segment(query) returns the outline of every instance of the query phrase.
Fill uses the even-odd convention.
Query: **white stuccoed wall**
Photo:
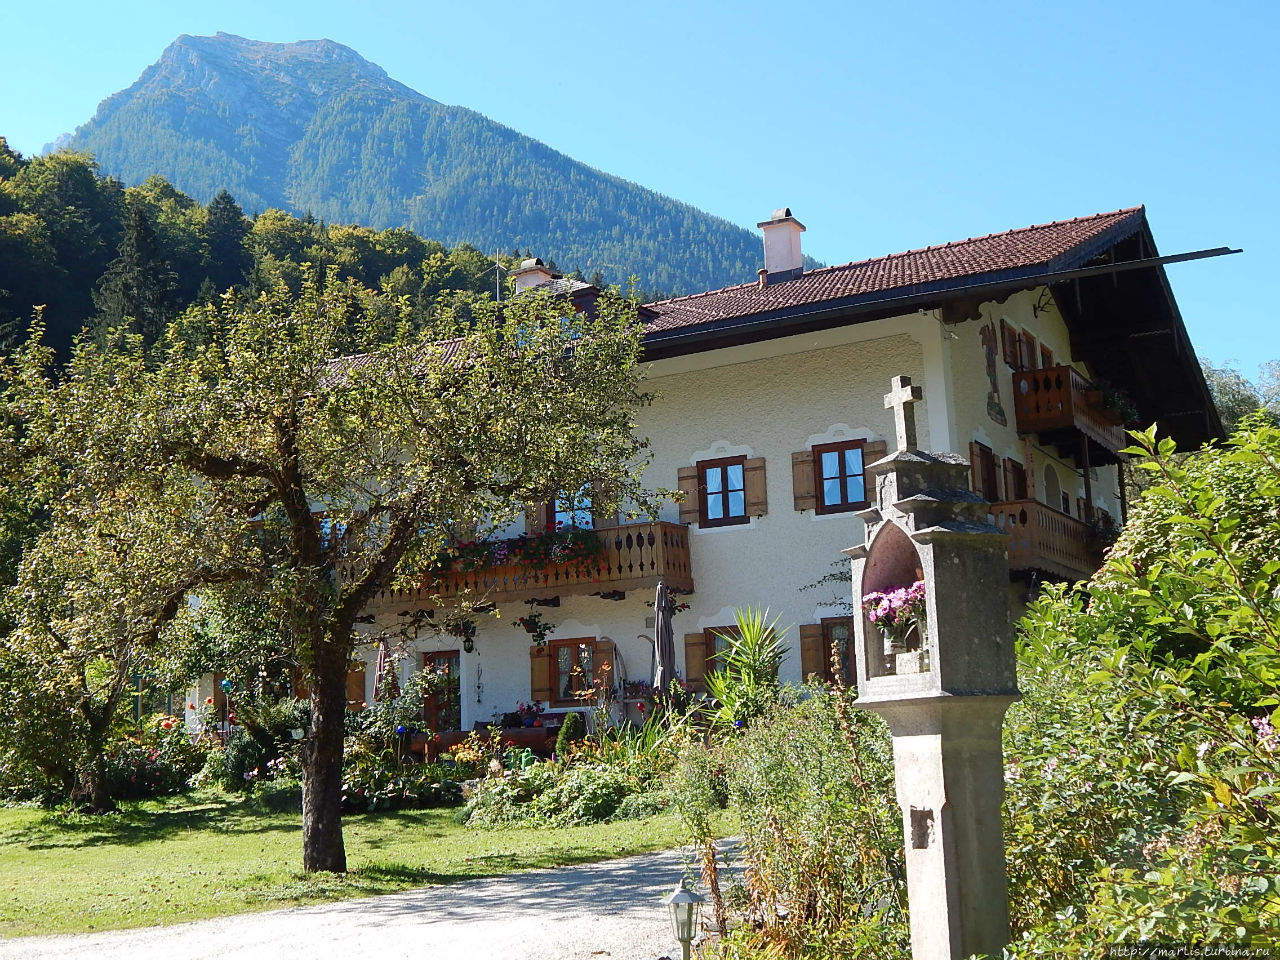
[[[794,510],[790,454],[822,442],[847,437],[886,440],[893,451],[893,416],[882,405],[892,377],[904,373],[924,389],[924,401],[916,407],[920,448],[968,454],[969,440],[981,440],[998,455],[1025,462],[1024,442],[1016,434],[1010,369],[998,359],[998,381],[1009,424],[1002,428],[986,414],[988,382],[979,328],[1004,317],[1048,344],[1058,362],[1070,361],[1068,330],[1053,305],[1033,316],[1034,291],[984,306],[981,320],[947,326],[933,313],[919,313],[757,344],[722,349],[650,364],[646,387],[657,395],[653,405],[638,412],[638,432],[651,438],[652,458],[644,479],[650,487],[676,488],[678,469],[708,457],[740,454],[765,458],[768,513],[744,525],[690,531],[695,595],[684,598],[692,607],[675,618],[678,668],[684,673],[683,634],[730,623],[735,606],[766,606],[788,627],[789,655],[781,671],[783,681],[800,681],[797,625],[839,615],[834,588],[801,590],[845,562],[841,550],[863,539],[862,523],[848,514],[823,516]],[[480,618],[475,653],[461,655],[463,728],[489,721],[529,697],[528,635],[513,622],[529,609],[517,602],[500,607],[500,618]],[[651,647],[639,635],[651,636],[651,591],[632,592],[622,601],[562,594],[560,607],[541,610],[557,627],[552,638],[611,637],[621,654],[619,679],[643,679],[650,675]],[[1102,468],[1095,486],[1095,500],[1118,517],[1114,468]],[[418,670],[423,649],[460,649],[460,640],[447,637],[419,639],[401,671]],[[1082,483],[1064,466],[1058,472],[1073,500],[1082,493]],[[367,698],[371,698],[376,650],[365,649]],[[1035,452],[1038,475],[1056,450]],[[668,502],[659,519],[677,521],[679,508]],[[391,603],[383,608],[384,615],[411,605]]]

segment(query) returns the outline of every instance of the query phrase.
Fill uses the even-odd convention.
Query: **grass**
[[[302,874],[300,816],[286,813],[261,813],[241,800],[214,792],[131,804],[105,817],[54,814],[32,809],[0,809],[0,937],[83,932],[171,923],[313,902],[352,898],[537,868],[581,863],[678,846],[684,839],[674,816],[560,829],[474,829],[453,822],[454,810],[405,811],[346,816],[343,821],[349,870],[348,874]]]

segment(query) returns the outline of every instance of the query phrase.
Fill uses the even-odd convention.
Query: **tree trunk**
[[[310,734],[302,751],[303,769],[303,869],[307,872],[327,871],[345,872],[347,868],[341,820],[347,653],[345,649],[335,650],[327,638],[316,645],[323,649],[317,651],[314,661],[310,700],[312,714]]]
[[[87,724],[84,760],[77,774],[77,782],[71,794],[72,806],[82,812],[97,814],[109,813],[117,807],[109,792],[107,784],[105,754],[108,720],[89,707],[82,707],[82,713],[86,718]],[[109,717],[111,709],[102,711]]]

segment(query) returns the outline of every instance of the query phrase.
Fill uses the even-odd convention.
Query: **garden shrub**
[[[114,799],[137,799],[179,792],[186,789],[192,776],[197,773],[205,761],[205,749],[193,742],[183,721],[166,715],[156,715],[143,722],[137,731],[116,741],[107,749],[105,768],[108,793]]]
[[[462,800],[461,786],[450,776],[451,770],[444,765],[402,762],[393,751],[376,751],[356,744],[349,746],[344,761],[343,786],[343,809],[351,811],[361,811],[427,808],[458,805]]]
[[[585,722],[581,714],[576,711],[570,711],[564,715],[560,729],[557,736],[555,752],[557,757],[562,760],[567,758],[572,751],[573,745],[584,737],[586,731]]]

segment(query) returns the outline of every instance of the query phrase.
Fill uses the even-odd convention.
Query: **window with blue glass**
[[[552,527],[557,530],[568,528],[591,528],[593,524],[590,486],[584,486],[576,494],[558,496],[553,505]]]
[[[748,523],[749,519],[746,509],[745,474],[746,457],[741,456],[699,462],[700,526],[709,527]]]
[[[864,508],[868,505],[864,469],[864,441],[856,440],[818,445],[813,448],[814,476],[816,491],[816,512],[822,514],[845,512]]]

